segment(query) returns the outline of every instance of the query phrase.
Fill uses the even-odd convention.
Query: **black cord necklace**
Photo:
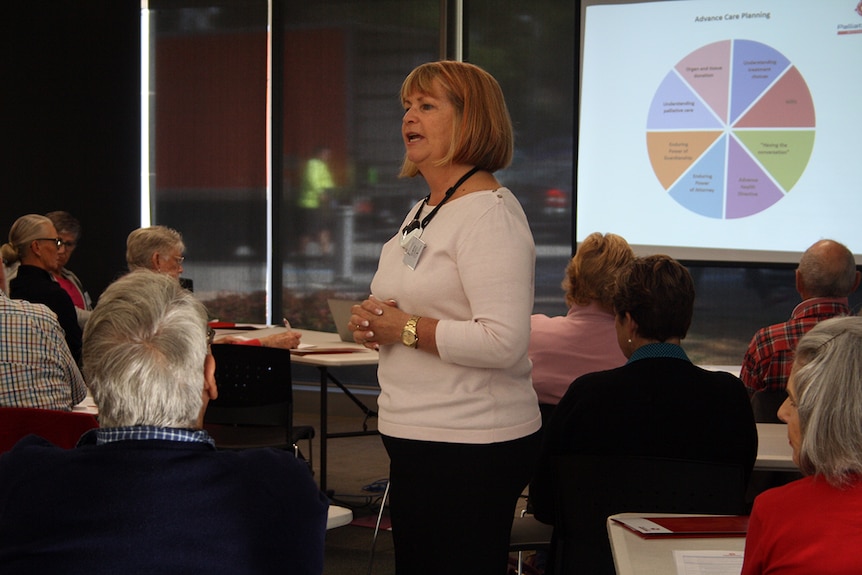
[[[441,202],[437,204],[431,212],[420,221],[419,216],[424,208],[430,200],[430,194],[425,197],[422,203],[417,210],[411,222],[402,229],[403,236],[407,236],[411,232],[416,229],[424,229],[428,225],[442,205],[446,203],[459,187],[473,175],[481,169],[478,166],[473,168],[466,173],[451,187],[447,191]]]

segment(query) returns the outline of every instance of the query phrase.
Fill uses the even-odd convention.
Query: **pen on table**
[[[283,318],[283,326],[288,329],[291,329],[291,326],[287,318]]]

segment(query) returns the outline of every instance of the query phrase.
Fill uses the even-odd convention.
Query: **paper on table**
[[[740,575],[742,568],[744,554],[740,551],[700,550],[673,550],[677,575]]]

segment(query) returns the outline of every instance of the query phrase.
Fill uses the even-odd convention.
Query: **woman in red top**
[[[862,573],[862,414],[862,317],[843,317],[822,321],[800,340],[787,388],[788,398],[778,411],[779,418],[786,423],[794,461],[806,477],[763,493],[755,501],[749,524],[742,575],[769,574],[793,574],[846,575]]]

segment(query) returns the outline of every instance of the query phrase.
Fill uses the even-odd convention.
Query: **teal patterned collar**
[[[690,360],[683,349],[679,345],[663,342],[643,345],[634,351],[628,360],[627,364],[643,359],[658,358],[671,358],[678,359],[690,362]]]

